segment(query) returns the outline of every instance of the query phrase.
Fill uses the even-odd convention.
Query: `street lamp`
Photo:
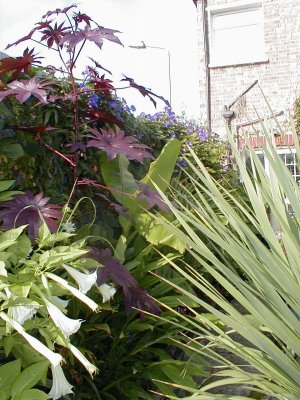
[[[130,45],[128,46],[131,48],[140,50],[142,49],[146,49],[148,48],[153,49],[157,49],[166,51],[168,56],[168,70],[169,96],[169,102],[171,107],[172,97],[172,91],[171,72],[171,58],[170,51],[167,49],[163,47],[154,46],[146,45],[144,41],[141,41],[142,45],[136,45],[138,46]]]

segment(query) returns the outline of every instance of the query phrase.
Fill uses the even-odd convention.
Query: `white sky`
[[[186,111],[188,115],[199,117],[199,94],[197,76],[197,43],[196,8],[191,0],[82,0],[78,3],[78,10],[87,14],[101,25],[105,27],[119,30],[123,33],[118,35],[125,47],[105,41],[102,51],[92,43],[88,45],[77,69],[82,71],[89,60],[84,56],[88,55],[95,59],[102,65],[112,71],[116,80],[122,77],[122,73],[134,78],[136,82],[151,89],[156,93],[163,96],[169,100],[168,49],[171,56],[171,70],[172,106],[176,112]],[[48,10],[52,10],[70,5],[75,2],[68,0],[0,0],[0,50],[5,52],[12,56],[19,56],[28,45],[30,49],[35,46],[37,51],[46,58],[42,61],[43,65],[53,64],[57,65],[54,52],[46,49],[33,42],[26,42],[4,51],[6,45],[26,35]],[[134,104],[138,111],[154,113],[155,109],[150,101],[144,98],[132,89],[118,91],[119,96],[125,97],[130,104]],[[128,45],[141,45],[142,40],[146,45],[161,47],[168,50],[154,49],[149,48],[140,50],[128,48]],[[163,108],[164,104],[158,100],[158,109]]]

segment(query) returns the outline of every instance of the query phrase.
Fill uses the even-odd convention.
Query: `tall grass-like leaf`
[[[160,193],[178,220],[175,224],[160,216],[156,216],[161,224],[183,243],[200,267],[178,265],[169,260],[170,265],[195,287],[199,295],[190,294],[180,286],[170,283],[180,294],[191,298],[200,308],[190,310],[191,316],[176,315],[178,325],[181,319],[189,322],[189,329],[192,335],[186,342],[186,346],[201,353],[209,345],[214,358],[220,360],[216,375],[218,379],[204,385],[198,390],[190,389],[191,396],[186,399],[225,398],[242,398],[237,396],[209,395],[210,390],[221,385],[237,385],[252,388],[257,393],[272,395],[281,400],[295,400],[300,398],[300,367],[299,363],[300,345],[300,189],[277,153],[273,138],[267,127],[262,122],[262,128],[266,136],[265,156],[271,169],[267,175],[254,150],[248,147],[252,166],[252,174],[248,171],[230,133],[229,139],[249,203],[235,196],[213,179],[191,149],[194,165],[186,159],[194,175],[187,177],[192,185],[192,192],[181,187],[177,192],[176,201],[181,206],[177,210],[161,191]],[[244,365],[235,365],[230,358],[222,356],[218,349],[225,349],[242,359]],[[255,367],[250,371],[245,369],[245,365]],[[197,335],[204,340],[196,340]]]

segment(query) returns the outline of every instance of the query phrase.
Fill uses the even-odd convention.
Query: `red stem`
[[[91,184],[87,182],[80,180],[77,183],[77,185],[86,186],[92,186],[99,187],[99,188],[108,190],[110,192],[114,192],[119,194],[124,195],[131,197],[134,197],[134,195],[114,189],[112,189],[106,186],[102,185],[98,183],[93,183]]]
[[[72,157],[74,160],[74,155],[67,156],[57,150],[56,150],[49,145],[45,142],[38,136],[37,135],[37,139],[48,149],[55,154],[62,158],[72,167],[76,167],[76,164],[72,161]]]

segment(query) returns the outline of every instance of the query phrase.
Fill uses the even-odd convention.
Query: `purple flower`
[[[130,109],[133,113],[134,112],[136,111],[136,107],[133,105],[131,105]]]
[[[172,138],[176,138],[176,133],[174,132],[170,132],[170,137]]]
[[[108,106],[109,107],[113,109],[117,109],[118,107],[118,105],[116,101],[112,100],[110,102],[109,100],[107,104]]]
[[[205,131],[202,130],[201,134],[198,134],[200,142],[206,141],[209,137],[209,132]]]
[[[144,118],[146,114],[144,113],[146,112],[142,112],[141,114],[140,112],[140,117]]]
[[[98,102],[99,98],[95,93],[91,95],[89,99],[89,106],[93,108],[98,108]]]
[[[179,167],[184,167],[186,165],[186,161],[184,159],[182,159],[180,160],[176,163]]]
[[[191,147],[193,146],[193,143],[190,141],[189,142],[188,140],[187,145]]]
[[[228,170],[228,165],[225,165],[223,166],[221,171],[223,172],[227,172]]]

